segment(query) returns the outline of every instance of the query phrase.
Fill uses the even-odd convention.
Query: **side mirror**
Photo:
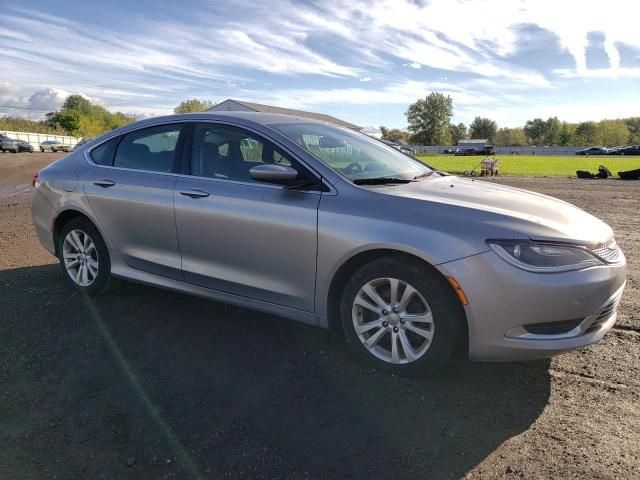
[[[250,175],[255,181],[285,184],[297,179],[298,175],[297,171],[289,166],[272,164],[264,164],[262,165],[255,166],[250,169]]]

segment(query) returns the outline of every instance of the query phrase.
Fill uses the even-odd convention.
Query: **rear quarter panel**
[[[53,225],[57,217],[65,211],[70,210],[78,211],[89,218],[94,224],[98,224],[85,198],[81,184],[82,169],[90,168],[79,152],[75,152],[54,162],[40,171],[38,175],[39,186],[34,193],[32,199],[32,219],[37,232],[43,246],[53,253]],[[107,244],[109,240],[103,235]]]

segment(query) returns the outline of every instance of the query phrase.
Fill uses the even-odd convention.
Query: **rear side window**
[[[102,165],[106,165],[110,166],[113,164],[113,160],[115,149],[119,140],[119,136],[108,141],[93,149],[90,154],[92,160],[97,164]]]
[[[175,124],[171,125],[165,125],[148,128],[129,133],[123,136],[117,148],[113,165],[117,167],[168,173],[172,171],[176,149],[183,124]]]

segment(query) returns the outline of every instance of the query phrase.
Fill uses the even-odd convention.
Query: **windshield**
[[[294,123],[270,125],[275,129],[291,139],[307,150],[328,166],[354,182],[363,184],[370,180],[388,179],[399,181],[410,181],[418,177],[425,177],[433,172],[427,166],[387,145],[363,134],[345,129],[323,124],[311,123]]]

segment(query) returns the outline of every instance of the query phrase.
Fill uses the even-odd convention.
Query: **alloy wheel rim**
[[[363,285],[354,298],[352,308],[352,319],[355,331],[363,346],[374,356],[386,362],[394,364],[405,364],[414,362],[425,355],[432,343],[435,327],[432,312],[425,298],[410,283],[394,278],[379,278],[370,281]]]
[[[97,277],[99,269],[99,265],[97,251],[95,244],[90,236],[84,231],[75,229],[70,231],[66,236],[63,243],[63,258],[65,269],[72,280],[78,285],[84,287],[88,287],[94,282]]]

